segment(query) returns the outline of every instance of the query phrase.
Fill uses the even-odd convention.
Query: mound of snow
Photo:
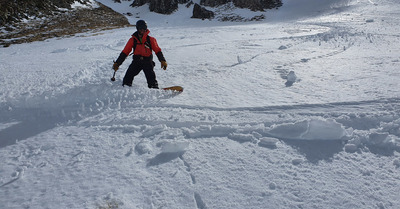
[[[269,137],[263,137],[261,138],[260,139],[258,145],[264,147],[276,148],[276,144],[280,141],[278,139]]]
[[[135,147],[136,152],[141,155],[141,154],[150,153],[151,153],[153,149],[152,148],[151,143],[146,141],[141,141],[143,142],[138,143]]]
[[[348,134],[345,128],[339,123],[332,119],[322,120],[324,119],[310,119],[305,121],[290,123],[274,125],[268,133],[273,136],[277,138],[286,139],[314,140],[340,140],[347,136]]]

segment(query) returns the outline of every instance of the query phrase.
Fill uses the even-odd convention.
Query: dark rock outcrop
[[[233,0],[234,5],[241,8],[248,8],[252,10],[257,11],[257,10],[261,11],[265,9],[270,9],[281,6],[282,5],[282,1],[280,0]]]
[[[142,6],[147,3],[150,3],[151,0],[136,0],[129,6],[135,7]]]
[[[201,0],[200,3],[201,5],[206,6],[214,7],[226,4],[227,3],[232,2],[236,7],[243,8],[248,8],[254,11],[262,11],[265,9],[269,9],[278,7],[282,5],[282,0]]]
[[[201,0],[199,5],[205,6],[214,7],[223,5],[231,2],[237,7],[244,8],[248,8],[254,11],[262,11],[265,9],[269,9],[278,7],[282,5],[282,0]],[[174,12],[178,8],[178,4],[188,3],[191,0],[136,0],[130,5],[134,7],[141,6],[148,3],[149,5],[150,11],[163,14],[170,14]],[[195,9],[198,10],[198,8]]]
[[[193,11],[193,16],[190,18],[207,19],[212,19],[214,16],[214,12],[208,10],[196,3],[194,6]]]
[[[213,7],[219,6],[227,3],[231,1],[232,0],[201,0],[200,3],[200,5],[206,6]]]
[[[14,1],[4,0],[0,0],[0,25],[4,25],[8,23],[12,23],[31,16],[42,16],[49,15],[58,10],[58,8],[64,8],[71,9],[71,4],[75,2],[75,0],[22,0]],[[87,3],[89,0],[77,0],[78,2],[83,3]]]
[[[150,11],[162,14],[170,14],[174,12],[178,7],[178,1],[176,0],[151,0],[150,3],[149,7]]]
[[[187,3],[190,1],[188,0],[136,0],[130,5],[134,7],[140,6],[144,6],[143,5],[148,3],[150,11],[162,14],[169,14],[173,13],[177,8],[178,10],[178,4],[182,4]]]
[[[8,24],[5,26],[3,31],[0,31],[0,46],[8,47],[9,45],[16,44],[37,41],[42,41],[50,38],[59,37],[67,37],[78,33],[89,32],[97,32],[103,30],[112,29],[129,26],[130,25],[126,17],[99,3],[99,7],[93,8],[85,8],[73,9],[66,11],[59,11],[49,15],[42,19],[32,19],[28,21],[16,22],[12,24]]]

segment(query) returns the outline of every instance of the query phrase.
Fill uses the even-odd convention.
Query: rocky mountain
[[[232,3],[237,7],[242,8],[246,8],[250,9],[254,11],[262,11],[265,9],[270,9],[280,7],[282,4],[282,0],[200,0],[200,6],[217,7],[225,4]],[[136,0],[130,5],[134,7],[141,6],[145,4],[149,4],[150,11],[163,14],[170,14],[174,12],[178,8],[178,4],[193,4],[192,0]],[[200,8],[196,5],[194,8],[194,13],[198,13],[199,10],[205,11],[205,8]]]
[[[36,41],[41,41],[49,38],[70,36],[79,33],[90,31],[94,32],[104,30],[130,26],[129,22],[126,17],[99,3],[97,4],[86,4],[86,7],[71,8],[72,3],[78,2],[74,0],[20,0],[12,1],[0,0],[1,6],[0,46],[6,47],[15,44]],[[78,1],[83,4],[89,1],[83,0]]]
[[[208,10],[203,7],[202,8],[199,4],[195,4],[193,10],[193,14],[192,18],[205,19],[210,19],[214,17],[215,16],[214,12]]]
[[[84,4],[90,0],[16,0],[12,1],[6,0],[0,0],[0,26],[33,16],[38,17],[51,15],[58,11],[58,8],[65,8],[69,9],[74,2],[78,2]],[[201,0],[199,5],[194,6],[193,13],[193,18],[209,19],[214,17],[213,12],[206,9],[203,7],[218,7],[226,4],[230,4],[239,8],[247,8],[256,11],[263,11],[266,9],[270,9],[280,7],[282,4],[282,0]],[[191,0],[134,0],[131,6],[134,7],[142,6],[148,3],[150,11],[162,14],[171,14],[178,9],[178,4],[185,4],[188,6],[194,4]],[[109,0],[116,2],[121,2],[121,0]]]
[[[90,0],[16,0],[12,1],[8,0],[0,0],[0,26],[9,23],[31,16],[42,16],[51,15],[58,8],[65,8],[69,9],[74,2],[79,2],[83,4],[87,3]]]
[[[282,1],[280,0],[201,0],[199,5],[214,7],[223,5],[231,2],[237,7],[242,8],[246,8],[250,9],[254,11],[262,11],[265,9],[269,9],[278,7],[282,5]]]
[[[182,4],[187,3],[190,1],[188,0],[135,0],[132,4],[131,6],[135,7],[136,6],[141,6],[148,3],[150,11],[163,14],[170,14],[174,12],[178,7],[178,4]]]
[[[128,26],[130,25],[126,17],[99,3],[97,7],[92,7],[94,1],[88,0],[0,0],[0,46],[8,46],[12,44],[43,40],[54,37],[59,37],[71,35],[84,32],[90,30],[95,31]],[[263,11],[266,9],[276,8],[282,5],[281,0],[200,0],[195,3],[191,0],[109,0],[117,3],[123,1],[133,2],[130,6],[135,7],[146,5],[149,6],[150,11],[163,14],[171,14],[175,12],[180,4],[184,4],[188,8],[193,8],[193,13],[192,18],[207,19],[215,19],[219,21],[235,21],[240,22],[261,20],[265,18],[263,14],[259,14],[253,17],[242,17],[234,12],[235,8],[247,8],[256,11]],[[72,9],[71,4],[78,3],[89,6],[84,8],[80,7]]]

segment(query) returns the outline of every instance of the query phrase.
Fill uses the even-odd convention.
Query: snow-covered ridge
[[[304,11],[286,10],[294,19],[268,21],[242,24],[195,21],[178,27],[171,26],[174,19],[178,20],[181,13],[162,18],[158,14],[142,13],[141,18],[147,19],[151,33],[157,40],[168,62],[168,70],[161,70],[157,60],[155,69],[160,86],[182,85],[186,90],[179,94],[147,88],[146,81],[142,73],[135,77],[133,88],[121,87],[123,75],[131,60],[127,59],[116,74],[116,82],[111,82],[113,60],[118,56],[135,28],[116,29],[95,34],[83,33],[78,36],[16,45],[0,49],[0,158],[0,204],[5,208],[250,208],[399,208],[400,177],[400,94],[398,86],[400,50],[397,46],[400,14],[397,1],[357,1],[345,6],[306,16]],[[277,14],[286,16],[283,7]]]
[[[326,1],[312,0],[282,0],[283,6],[276,9],[268,9],[264,11],[251,11],[250,9],[242,8],[238,8],[231,2],[220,6],[212,7],[205,6],[205,8],[215,13],[215,17],[210,20],[204,20],[192,19],[194,4],[179,4],[178,9],[171,14],[166,15],[150,12],[148,4],[138,7],[131,7],[133,0],[122,1],[119,3],[107,0],[96,0],[103,4],[126,16],[131,23],[131,24],[135,24],[137,20],[144,19],[153,24],[153,26],[165,26],[200,25],[215,25],[215,22],[224,21],[245,22],[258,20],[269,21],[276,21],[280,22],[286,20],[290,20],[319,15],[326,13],[333,13],[344,9],[352,5],[363,3],[363,1],[349,0],[330,0]],[[192,2],[200,5],[200,0],[194,1]]]

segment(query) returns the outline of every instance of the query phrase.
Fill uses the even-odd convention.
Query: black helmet
[[[147,25],[146,21],[142,20],[138,20],[136,23],[136,26],[137,30],[143,29],[146,30],[147,29]]]

